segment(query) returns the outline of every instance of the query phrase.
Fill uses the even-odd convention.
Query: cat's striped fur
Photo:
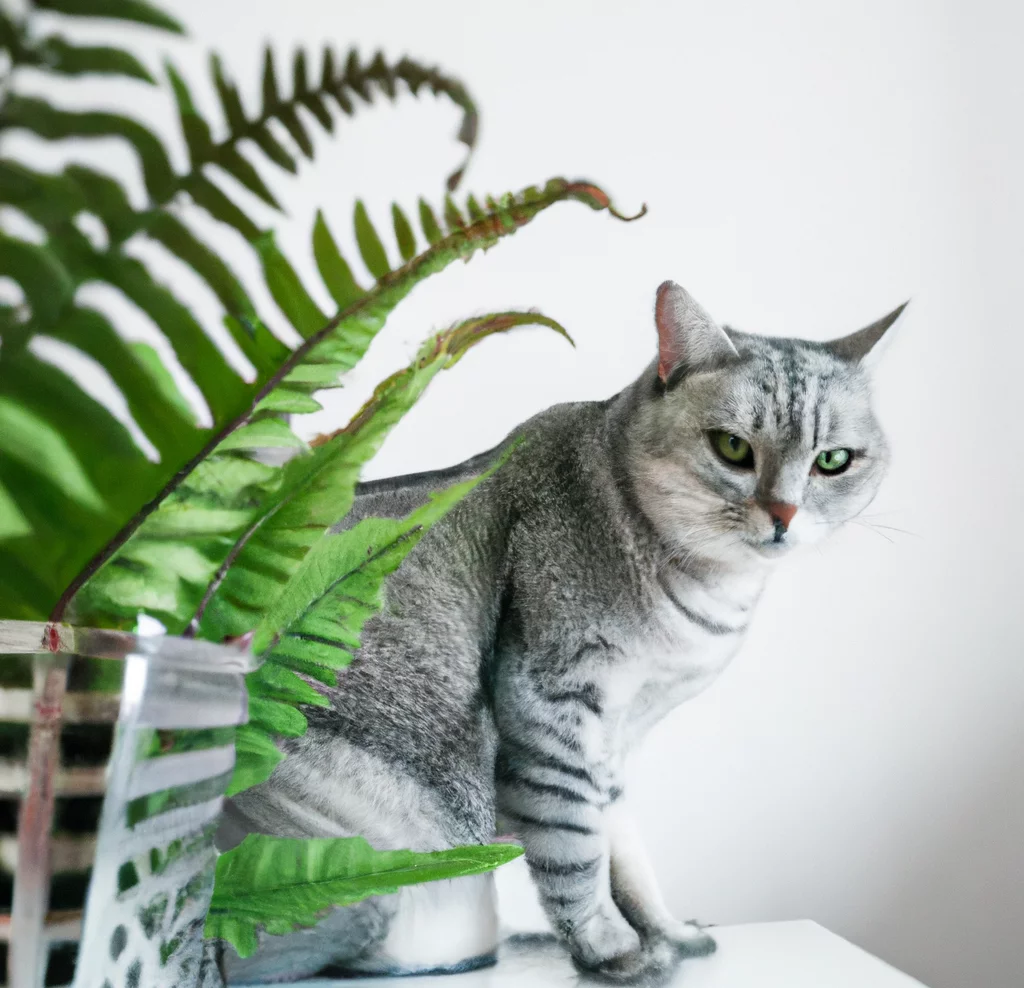
[[[699,927],[674,920],[665,906],[625,810],[623,760],[654,722],[713,682],[740,646],[773,561],[792,545],[814,541],[861,511],[874,496],[887,462],[887,447],[871,410],[864,358],[899,312],[833,345],[757,337],[719,328],[682,289],[667,283],[658,293],[659,358],[636,382],[609,401],[558,406],[542,413],[513,434],[525,440],[504,466],[431,530],[388,584],[386,610],[367,626],[359,656],[329,693],[330,708],[308,708],[309,734],[286,743],[288,757],[268,783],[237,798],[230,811],[225,840],[252,830],[309,837],[361,833],[377,846],[429,849],[490,840],[503,829],[522,838],[542,903],[581,967],[623,981],[660,976],[683,954],[714,949]],[[234,978],[297,977],[331,964],[354,970],[389,971],[442,968],[483,962],[493,952],[496,935],[488,876],[414,889],[335,912],[318,931],[267,940],[253,962],[228,964]],[[493,452],[447,471],[363,484],[346,525],[371,515],[401,516],[423,502],[429,492],[476,473],[493,460]],[[713,429],[749,439],[756,465],[746,470],[722,461],[707,437]],[[840,477],[814,473],[817,452],[840,447],[855,451],[852,464]]]

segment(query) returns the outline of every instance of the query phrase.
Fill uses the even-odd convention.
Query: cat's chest
[[[674,707],[703,691],[721,674],[741,645],[764,582],[755,578],[738,577],[728,582],[705,583],[679,575],[660,581],[644,621],[622,641],[622,660],[610,674],[607,686],[621,731],[634,740]]]

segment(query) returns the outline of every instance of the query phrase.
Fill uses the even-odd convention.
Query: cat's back
[[[539,588],[551,580],[593,577],[595,565],[600,569],[615,542],[600,495],[607,482],[594,473],[607,469],[599,452],[604,407],[596,402],[553,406],[520,426],[495,448],[447,469],[368,482],[359,486],[352,509],[336,530],[343,531],[370,517],[402,518],[427,502],[432,494],[485,473],[504,457],[499,467],[430,527],[384,586],[384,608],[364,625],[360,648],[345,675],[344,687],[334,691],[334,714],[360,694],[389,698],[389,717],[406,721],[403,698],[418,706],[426,694],[445,693],[472,703],[481,690],[481,669],[495,647],[503,610],[531,584]]]
[[[362,482],[357,485],[351,509],[333,530],[341,532],[367,518],[403,518],[427,503],[434,493],[475,478],[502,463],[496,471],[473,488],[451,512],[437,521],[399,571],[408,574],[439,553],[457,569],[463,559],[479,566],[485,556],[505,556],[510,531],[524,522],[546,528],[552,519],[591,514],[594,508],[594,486],[606,486],[611,479],[593,475],[608,472],[603,447],[605,402],[583,401],[556,404],[516,427],[499,444],[459,464],[445,468]]]
[[[374,833],[381,846],[431,846],[416,838],[421,829],[443,844],[488,840],[493,823],[493,765],[496,737],[483,670],[494,645],[507,585],[510,548],[524,515],[539,517],[557,505],[559,480],[582,455],[569,450],[597,420],[596,408],[555,407],[524,424],[495,449],[444,470],[360,484],[352,510],[336,530],[346,530],[366,517],[403,517],[427,501],[431,493],[480,475],[514,444],[507,461],[429,529],[385,585],[383,610],[364,625],[360,646],[335,688],[323,688],[330,706],[307,708],[308,734],[287,743],[290,755],[273,778],[277,792],[289,793],[294,805],[323,804],[325,813],[353,832]],[[435,809],[423,812],[434,821],[426,830],[411,821],[383,832],[374,822],[382,800],[387,801],[389,818],[397,820],[424,801]],[[354,780],[366,779],[373,793],[362,802],[353,796]],[[379,785],[387,777],[391,788]]]
[[[552,406],[518,426],[496,446],[455,465],[440,469],[362,482],[357,486],[352,508],[334,530],[341,532],[367,517],[400,518],[426,503],[431,494],[479,476],[495,465],[505,453],[510,455],[499,471],[467,496],[464,503],[494,511],[536,500],[536,495],[548,494],[571,478],[580,463],[591,458],[604,426],[605,402],[576,402]]]

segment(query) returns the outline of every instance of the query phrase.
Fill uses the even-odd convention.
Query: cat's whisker
[[[891,544],[895,544],[895,540],[881,531],[876,526],[858,519],[853,519],[853,522],[860,527],[873,532],[881,537]]]
[[[886,525],[877,523],[867,522],[867,524],[876,529],[885,529],[917,538],[923,538],[924,536],[920,533],[894,526]]]

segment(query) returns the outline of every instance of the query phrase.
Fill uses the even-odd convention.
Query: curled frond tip
[[[622,213],[615,207],[607,193],[594,183],[584,180],[568,183],[568,190],[573,194],[584,200],[588,200],[595,209],[605,209],[614,217],[625,222],[631,222],[644,216],[648,212],[646,203],[642,205],[640,211],[633,215],[627,215]]]

